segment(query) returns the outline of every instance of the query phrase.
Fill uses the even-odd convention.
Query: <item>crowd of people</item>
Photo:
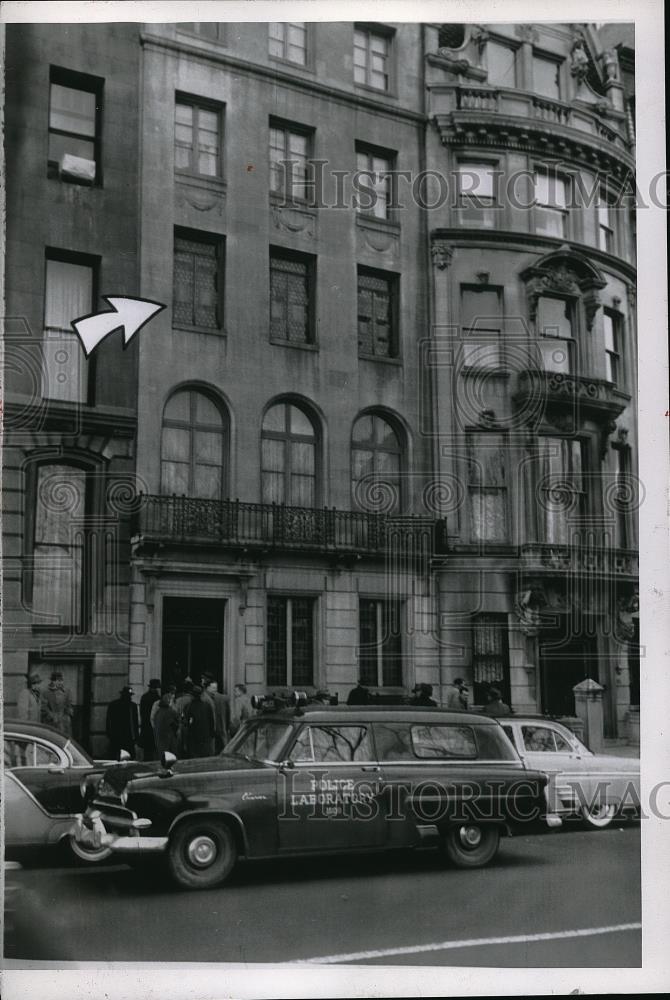
[[[196,758],[219,753],[245,720],[254,714],[246,684],[236,683],[232,698],[218,691],[217,681],[208,673],[203,673],[196,682],[190,677],[185,678],[179,690],[173,683],[164,689],[159,679],[151,679],[138,704],[134,700],[134,689],[124,685],[116,699],[109,704],[106,716],[106,730],[111,757],[118,759],[122,750],[148,761],[158,759],[166,750],[179,758]],[[30,671],[27,686],[19,695],[17,709],[18,719],[48,723],[67,736],[72,735],[73,700],[60,671],[53,671],[46,688],[38,671]],[[442,707],[452,710],[469,711],[469,691],[463,679],[458,676],[448,688]],[[437,707],[431,683],[416,683],[409,695],[393,698],[394,702],[426,707]],[[483,713],[493,717],[512,715],[512,709],[503,701],[500,689],[490,684],[485,690]],[[379,704],[380,698],[359,680],[347,697],[347,705]],[[338,702],[327,690],[318,690],[311,700],[327,706]]]
[[[232,698],[219,692],[217,680],[205,672],[196,682],[190,677],[185,678],[179,690],[172,684],[163,691],[160,679],[150,679],[147,690],[142,694],[138,706],[134,699],[134,689],[128,685],[122,688],[118,698],[107,707],[106,730],[112,756],[118,758],[123,749],[133,757],[141,754],[142,760],[156,760],[164,752],[169,752],[180,758],[192,758],[210,756],[219,753],[245,720],[252,715],[251,700],[245,684],[236,684]]]
[[[470,710],[469,690],[462,678],[456,677],[448,689],[442,707],[450,710],[465,711]],[[512,714],[512,709],[502,699],[502,692],[495,686],[487,685],[484,692],[484,706],[478,711],[492,717],[502,717]],[[433,696],[433,685],[423,682],[416,684],[409,695],[399,696],[397,702],[424,707],[439,707]],[[362,705],[379,703],[379,696],[374,694],[359,680],[355,688],[351,690],[347,698],[347,705]]]

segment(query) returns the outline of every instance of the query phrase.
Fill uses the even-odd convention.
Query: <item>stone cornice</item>
[[[136,416],[105,409],[100,407],[89,407],[82,404],[70,404],[44,400],[39,403],[22,402],[17,397],[4,403],[4,432],[6,445],[13,444],[13,434],[24,435],[28,432],[39,431],[61,431],[66,434],[78,433],[83,434],[103,434],[107,437],[116,438],[134,438],[137,427],[137,420]]]
[[[566,241],[562,238],[553,239],[549,237],[507,230],[474,230],[461,227],[433,229],[430,234],[431,243],[439,242],[452,248],[478,248],[498,245],[502,249],[521,252],[537,252],[543,254],[558,250],[565,246]],[[577,252],[586,256],[606,272],[612,273],[635,286],[637,269],[631,264],[618,257],[606,253],[592,246],[570,241],[569,246]]]
[[[446,146],[469,146],[507,149],[526,152],[539,156],[552,156],[567,162],[598,169],[621,180],[635,171],[635,161],[630,153],[586,132],[552,122],[500,114],[492,110],[468,110],[458,109],[447,113],[434,115],[433,120],[439,132],[442,144]]]

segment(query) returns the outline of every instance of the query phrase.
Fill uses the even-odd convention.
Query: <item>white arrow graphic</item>
[[[72,321],[71,325],[79,336],[87,358],[102,339],[122,327],[124,332],[124,345],[128,344],[130,340],[152,317],[165,308],[164,304],[140,298],[103,296],[104,300],[112,307],[112,311],[91,314]]]

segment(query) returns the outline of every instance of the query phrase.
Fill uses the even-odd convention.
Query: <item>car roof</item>
[[[3,725],[3,735],[13,734],[23,736],[30,738],[39,738],[46,739],[63,749],[71,737],[62,734],[58,729],[47,724],[15,719],[5,719]]]
[[[504,724],[508,722],[532,722],[555,723],[569,729],[566,723],[560,718],[537,714],[526,713],[520,714],[515,714],[509,716],[499,717],[498,721]]]
[[[471,712],[449,710],[436,707],[404,705],[349,705],[327,706],[316,704],[308,704],[297,710],[293,708],[284,708],[274,711],[266,711],[255,717],[275,718],[285,721],[299,721],[306,717],[315,722],[341,722],[345,716],[348,721],[411,722],[425,722],[429,719],[436,721],[462,724],[466,720],[471,723],[495,725],[498,720]]]

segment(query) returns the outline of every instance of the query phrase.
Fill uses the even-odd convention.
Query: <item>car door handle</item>
[[[380,767],[377,765],[365,765],[360,768],[364,772],[380,772]]]

